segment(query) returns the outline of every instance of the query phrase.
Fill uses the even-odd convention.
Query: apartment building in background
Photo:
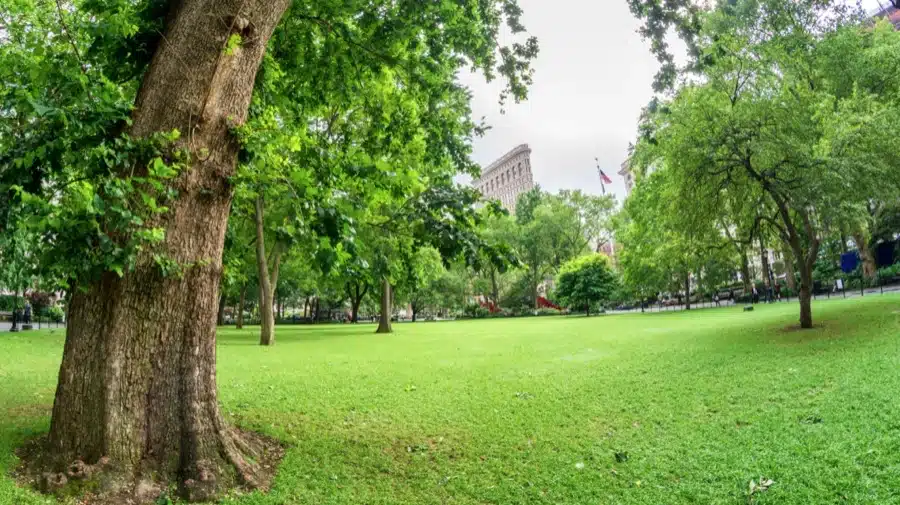
[[[515,208],[519,195],[534,188],[534,182],[530,159],[531,150],[527,143],[516,147],[498,159],[482,170],[481,177],[473,182],[472,186],[479,190],[486,199],[497,199],[511,213],[515,213]]]

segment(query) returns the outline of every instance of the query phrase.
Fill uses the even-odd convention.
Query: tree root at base
[[[93,463],[77,459],[63,466],[47,449],[47,437],[43,436],[29,440],[15,452],[21,462],[12,474],[18,484],[58,498],[74,498],[77,503],[85,505],[148,505],[158,503],[160,498],[180,498],[189,501],[210,501],[229,494],[269,489],[285,450],[283,443],[271,437],[230,427],[225,427],[219,432],[221,459],[219,464],[229,468],[217,468],[211,462],[197,461],[194,473],[196,478],[183,479],[176,475],[166,475],[154,470],[160,466],[151,461],[142,462],[138,471],[125,471],[109,458],[103,456]],[[221,478],[229,473],[233,478]]]

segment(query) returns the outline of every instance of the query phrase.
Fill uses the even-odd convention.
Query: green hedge
[[[12,295],[0,295],[0,311],[5,312],[10,312],[13,310],[15,297]],[[23,307],[24,301],[20,295],[18,298],[17,306],[21,309]]]

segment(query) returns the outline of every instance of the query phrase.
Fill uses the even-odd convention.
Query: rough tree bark
[[[749,260],[746,251],[742,250],[740,254],[741,258],[741,274],[743,283],[744,295],[748,295],[752,293],[752,277],[750,271]]]
[[[806,329],[813,328],[812,308],[813,270],[820,245],[820,241],[814,227],[808,210],[802,209],[795,212],[801,217],[805,237],[802,237],[792,218],[790,209],[785,201],[777,196],[773,196],[779,210],[783,226],[780,230],[784,240],[790,247],[794,255],[798,259],[800,278],[799,300],[800,306],[800,320],[801,328]],[[805,251],[803,246],[804,240],[808,245]]]
[[[877,273],[877,269],[876,260],[868,240],[864,231],[855,231],[853,234],[853,238],[857,246],[862,264],[862,273],[865,278],[871,280],[875,278]]]
[[[499,307],[500,303],[499,296],[499,288],[497,280],[497,271],[495,267],[491,264],[490,269],[491,286],[492,292],[491,294],[493,303]]]
[[[382,281],[382,292],[380,306],[381,312],[379,321],[379,325],[376,331],[377,334],[392,333],[392,325],[391,321],[392,309],[392,305],[391,301],[392,295],[392,290],[390,282],[386,277]]]
[[[795,265],[795,260],[792,252],[789,247],[783,247],[782,254],[784,258],[786,282],[788,287],[793,293],[797,293],[797,283]]]
[[[216,307],[222,270],[222,250],[232,194],[229,178],[234,173],[239,147],[229,128],[245,121],[258,68],[267,42],[290,0],[247,2],[240,0],[182,0],[173,4],[163,39],[143,79],[136,102],[130,134],[137,137],[180,129],[179,147],[192,152],[190,164],[175,183],[180,195],[160,223],[166,231],[164,249],[170,258],[188,266],[181,276],[163,276],[150,257],[141,257],[135,269],[121,277],[110,273],[73,291],[65,346],[56,393],[44,466],[50,472],[72,471],[73,462],[90,465],[100,462],[105,469],[102,492],[127,494],[152,502],[152,490],[174,484],[188,500],[208,500],[239,482],[251,487],[264,486],[259,441],[229,428],[219,412],[216,383]],[[230,54],[225,54],[226,41],[237,32],[244,42]]]
[[[273,246],[272,255],[272,266],[270,272],[269,265],[269,260],[266,255],[264,225],[264,200],[262,194],[255,201],[256,251],[259,283],[260,337],[260,345],[270,346],[275,344],[275,314],[274,297],[278,279],[281,256],[281,252],[277,243]]]
[[[238,311],[236,322],[236,329],[243,329],[244,320],[244,316],[246,297],[247,286],[245,282],[241,288],[239,300]]]
[[[800,267],[800,287],[799,291],[800,315],[801,328],[808,329],[813,327],[812,310],[811,308],[813,283],[812,266],[805,262],[801,262]]]

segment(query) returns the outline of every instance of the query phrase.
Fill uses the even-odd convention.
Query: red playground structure
[[[500,307],[492,300],[489,300],[480,302],[480,305],[484,308],[488,309],[488,311],[492,314],[500,313],[501,311]]]
[[[537,299],[537,304],[539,308],[550,308],[560,311],[564,310],[560,306],[550,301],[544,297],[540,296]]]

